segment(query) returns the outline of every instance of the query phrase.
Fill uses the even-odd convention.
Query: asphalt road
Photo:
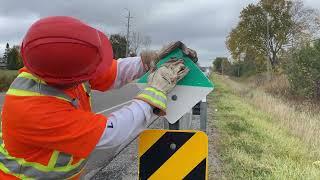
[[[136,85],[132,84],[128,84],[120,89],[117,89],[106,92],[93,91],[93,110],[96,112],[100,112],[105,111],[105,110],[130,100],[131,99],[136,95],[139,90]],[[0,93],[0,109],[2,108],[4,100],[5,93]]]

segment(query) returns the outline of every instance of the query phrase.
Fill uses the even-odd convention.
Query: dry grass
[[[266,92],[272,94],[282,96],[288,96],[290,89],[289,91],[290,85],[287,77],[285,74],[281,74],[283,75],[274,76],[271,81],[266,81],[259,87],[262,89]]]
[[[320,175],[320,161],[318,142],[319,133],[312,126],[319,127],[314,114],[305,114],[294,111],[291,106],[280,100],[269,95],[258,89],[254,89],[243,83],[239,83],[224,77],[214,75],[212,77],[215,83],[216,90],[208,96],[208,103],[217,109],[213,114],[209,113],[212,118],[207,120],[214,121],[214,123],[209,124],[209,128],[215,127],[219,135],[218,143],[216,147],[218,151],[221,162],[221,171],[211,171],[214,178],[223,179],[319,179]],[[304,131],[311,131],[304,134],[300,133]],[[304,118],[304,122],[298,120]]]
[[[253,88],[252,84],[248,83],[240,83],[224,77],[225,81],[224,81],[231,89],[234,93],[239,95],[244,98],[251,104],[274,117],[281,127],[289,129],[290,133],[298,137],[306,143],[310,148],[314,150],[314,156],[320,157],[320,115],[319,111],[317,111],[311,110],[309,106],[303,107],[303,105],[290,102],[286,102],[282,99],[274,96],[266,92],[274,91],[279,87],[277,91],[283,93],[287,83],[284,77],[277,78],[277,80],[267,84],[262,82],[262,85],[257,88]]]

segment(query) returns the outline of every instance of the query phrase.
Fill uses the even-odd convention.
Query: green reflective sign
[[[164,58],[160,60],[160,61],[157,65],[158,67],[162,65],[163,63],[167,62],[170,58],[174,57],[178,58],[182,58],[184,60],[185,64],[189,69],[190,70],[187,76],[182,79],[182,80],[178,82],[178,85],[191,86],[204,87],[208,87],[213,88],[213,84],[211,82],[198,67],[195,63],[193,63],[191,59],[186,55],[183,53],[181,49],[178,48],[174,50]],[[150,73],[146,73],[144,76],[139,79],[138,83],[147,83],[147,78],[149,74]]]

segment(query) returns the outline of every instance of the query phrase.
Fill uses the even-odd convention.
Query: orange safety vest
[[[95,147],[104,131],[107,119],[102,115],[91,113],[90,97],[91,88],[89,83],[84,83],[73,88],[63,91],[48,85],[28,72],[24,71],[18,75],[7,92],[2,112],[2,131],[0,134],[0,179],[71,179],[78,178],[86,163],[86,159]],[[105,81],[111,82],[115,80],[115,75],[111,76],[106,74],[109,79]],[[107,86],[103,83],[103,89],[110,87],[111,83]],[[116,75],[116,70],[111,73]],[[113,69],[117,69],[115,64]],[[97,82],[102,80],[97,79]],[[90,83],[95,85],[95,82]]]

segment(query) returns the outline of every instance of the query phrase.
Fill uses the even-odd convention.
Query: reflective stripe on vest
[[[48,85],[44,82],[39,79],[38,79],[31,74],[29,73],[24,72],[19,74],[17,78],[14,80],[6,94],[18,96],[50,96],[70,102],[74,107],[78,107],[78,101],[77,99],[73,99],[71,98],[62,91]]]
[[[39,163],[32,162],[28,162],[21,158],[17,158],[10,156],[4,147],[3,142],[0,148],[0,169],[4,172],[12,175],[18,178],[25,179],[64,179],[71,178],[79,174],[85,165],[87,160],[82,159],[77,163],[71,166],[72,160],[72,156],[58,151],[54,151],[51,156],[50,160],[47,166],[43,165]]]
[[[77,108],[79,104],[78,100],[70,98],[69,96],[62,91],[46,84],[45,82],[38,79],[31,74],[26,72],[21,72],[18,76],[13,82],[10,87],[6,94],[18,96],[50,96],[70,102],[73,106]],[[82,84],[82,85],[89,98],[90,107],[92,107],[91,88],[89,82],[86,82]]]
[[[76,163],[72,165],[73,156],[62,152],[57,151],[53,151],[47,166],[39,163],[33,162],[29,162],[21,158],[12,157],[5,148],[5,145],[2,141],[2,134],[0,131],[0,170],[6,173],[14,176],[21,179],[66,179],[71,178],[79,174],[85,165],[87,160],[83,159]],[[55,88],[48,85],[44,82],[29,73],[24,72],[19,74],[12,84],[6,94],[18,96],[50,96],[70,102],[76,109],[78,106],[77,100],[71,98],[61,90]],[[87,93],[89,97],[91,91],[89,83],[83,83],[84,89]]]
[[[90,107],[92,107],[92,102],[91,91],[91,87],[89,83],[90,82],[86,82],[82,84],[82,85],[84,89],[87,94],[87,95],[89,98]]]

